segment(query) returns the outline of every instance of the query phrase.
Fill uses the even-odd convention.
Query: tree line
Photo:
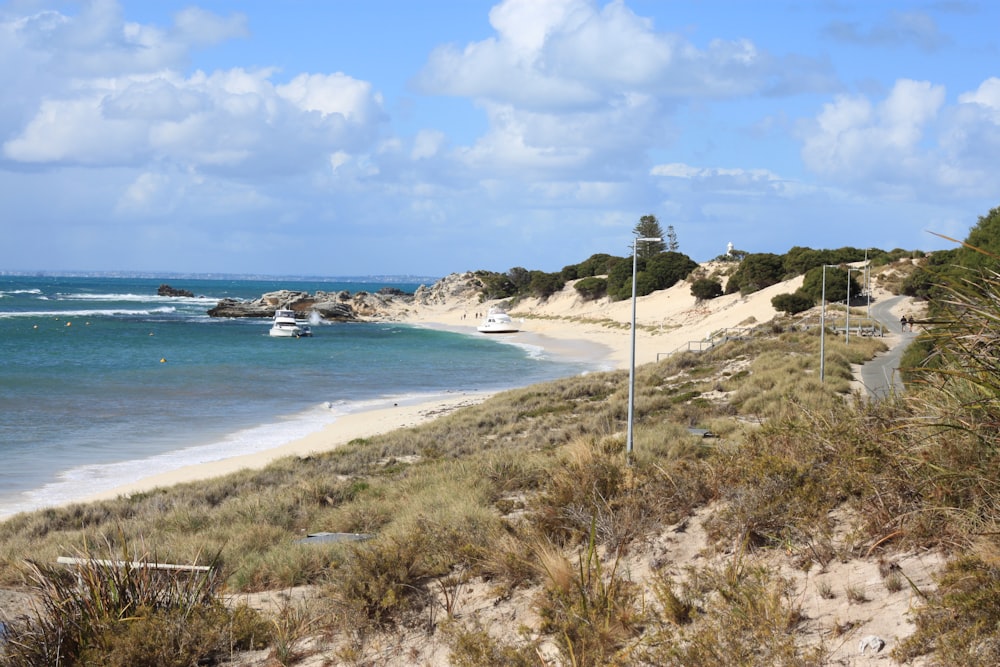
[[[701,276],[691,281],[691,293],[701,301],[736,292],[746,295],[805,273],[804,285],[793,294],[781,295],[773,300],[776,309],[792,313],[812,308],[820,299],[822,288],[822,266],[828,265],[826,285],[828,302],[845,300],[848,292],[860,295],[862,290],[853,271],[841,267],[849,263],[863,261],[866,257],[875,267],[905,258],[923,257],[922,251],[868,249],[849,247],[830,250],[795,246],[783,255],[734,250],[715,259],[737,264],[723,286],[723,276]],[[562,290],[568,281],[575,281],[576,292],[587,301],[608,297],[613,300],[622,300],[632,297],[633,257],[598,253],[578,263],[565,266],[558,273],[515,267],[505,272],[476,271],[483,300],[535,297],[544,299]],[[635,248],[636,296],[642,296],[671,287],[679,281],[688,279],[699,264],[681,252],[676,232],[670,225],[665,233],[655,215],[644,215],[632,231],[637,238],[653,238],[661,240],[637,243]]]

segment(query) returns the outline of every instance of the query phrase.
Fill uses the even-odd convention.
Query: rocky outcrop
[[[158,288],[157,293],[159,296],[174,297],[194,297],[194,294],[188,290],[174,288],[167,284],[161,284]]]
[[[271,318],[277,309],[291,309],[305,319],[314,311],[326,320],[339,321],[356,321],[360,319],[379,319],[385,317],[398,303],[408,303],[414,298],[398,289],[388,288],[375,293],[359,292],[352,295],[349,291],[332,292],[318,291],[314,294],[302,291],[281,290],[264,294],[259,299],[247,301],[228,298],[219,301],[207,314],[212,317],[245,318]]]
[[[429,287],[421,285],[414,294],[413,302],[423,305],[442,305],[459,301],[463,301],[478,297],[483,284],[475,274],[471,272],[449,274]]]
[[[412,296],[394,287],[385,287],[375,293],[359,292],[353,294],[347,291],[333,292],[318,291],[314,294],[302,291],[281,290],[264,294],[259,299],[247,301],[232,299],[223,299],[207,313],[212,317],[239,318],[246,317],[271,318],[277,309],[291,309],[305,319],[314,311],[324,319],[336,321],[389,320],[399,319],[401,313],[405,313],[409,305],[445,305],[477,299],[483,284],[473,272],[451,274],[439,280],[431,286],[421,285]]]

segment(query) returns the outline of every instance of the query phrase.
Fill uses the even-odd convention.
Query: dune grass
[[[595,373],[510,391],[423,425],[349,443],[327,454],[280,460],[267,468],[96,503],[18,515],[0,525],[0,582],[21,583],[26,554],[40,564],[106,539],[126,544],[155,544],[159,560],[187,564],[210,552],[228,590],[255,591],[314,583],[321,591],[320,609],[310,629],[340,643],[342,660],[363,662],[372,637],[404,628],[426,629],[440,620],[457,665],[533,664],[541,637],[550,637],[565,664],[609,664],[643,660],[657,664],[821,665],[824,647],[797,642],[798,610],[780,573],[742,556],[672,578],[661,573],[639,582],[621,564],[631,549],[710,504],[717,509],[704,525],[715,547],[741,555],[771,550],[794,556],[800,566],[825,565],[834,509],[848,508],[858,518],[851,557],[876,558],[895,548],[942,548],[968,557],[944,575],[940,594],[923,590],[917,633],[899,656],[947,655],[932,633],[987,644],[995,640],[1000,613],[975,607],[981,601],[961,583],[971,571],[984,591],[997,587],[997,439],[996,376],[989,342],[952,331],[979,359],[958,374],[925,377],[908,396],[871,403],[849,393],[851,367],[883,348],[877,339],[826,340],[826,383],[818,382],[819,332],[774,329],[772,335],[731,341],[700,354],[684,353],[636,369],[635,455],[630,466],[624,458],[627,376],[624,372]],[[521,589],[538,590],[534,605],[540,623],[515,640],[497,638],[474,620],[453,618],[455,596],[473,579],[489,583],[500,600]],[[303,545],[296,538],[314,531],[365,533],[375,537],[363,543]],[[962,319],[982,337],[988,322]],[[703,438],[687,429],[706,429],[717,437]]]

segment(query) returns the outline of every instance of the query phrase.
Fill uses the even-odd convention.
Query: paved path
[[[872,303],[870,311],[873,318],[883,323],[889,333],[885,336],[884,340],[890,349],[864,364],[860,371],[860,380],[871,397],[879,399],[889,396],[891,392],[901,393],[904,388],[898,369],[901,355],[916,336],[916,332],[900,332],[899,313],[894,310],[908,297],[902,296],[895,296]]]

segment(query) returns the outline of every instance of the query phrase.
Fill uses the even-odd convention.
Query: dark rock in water
[[[161,284],[158,288],[157,293],[159,296],[174,297],[194,297],[194,294],[188,290],[174,288],[167,284]]]

